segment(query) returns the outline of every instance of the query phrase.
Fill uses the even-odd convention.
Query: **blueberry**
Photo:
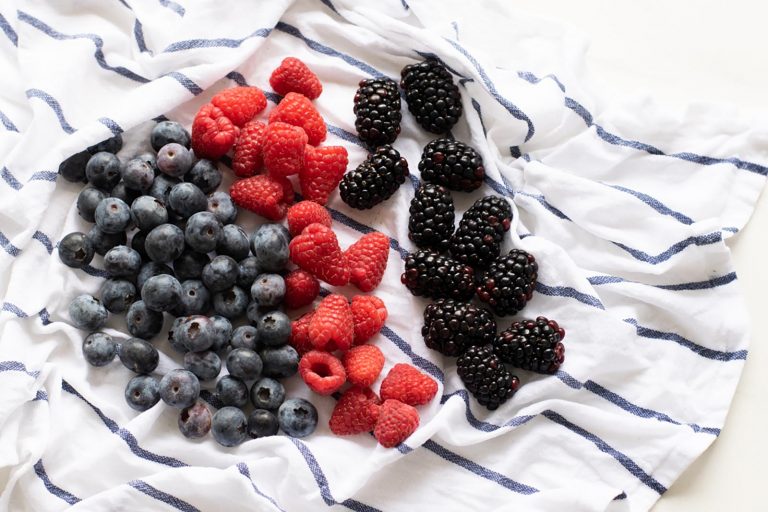
[[[137,298],[136,288],[132,282],[121,279],[108,279],[103,284],[101,290],[101,301],[110,313],[124,313]]]
[[[160,381],[160,395],[162,400],[169,406],[181,409],[189,407],[195,403],[199,396],[200,390],[200,384],[198,379],[192,372],[182,369],[175,369],[167,373]]]
[[[167,336],[169,343],[174,350],[184,355],[188,351],[187,347],[183,344],[181,338],[174,333],[180,329],[182,324],[187,320],[188,316],[177,316],[174,320],[171,326],[168,331]]]
[[[131,213],[133,221],[138,229],[148,231],[160,225],[168,222],[168,213],[162,201],[152,196],[147,195],[139,197],[132,202],[131,207]]]
[[[131,304],[126,315],[126,322],[129,333],[133,336],[141,338],[149,339],[155,336],[161,331],[163,324],[163,314],[159,312],[147,308],[144,302],[140,300]]]
[[[195,163],[185,177],[186,181],[192,183],[202,190],[206,194],[214,192],[218,187],[222,180],[222,174],[215,164],[209,160],[201,159]]]
[[[120,181],[115,187],[113,187],[110,193],[110,197],[114,197],[123,201],[127,204],[131,204],[142,192],[128,188],[127,188],[124,181]]]
[[[249,256],[249,247],[248,238],[245,232],[238,225],[232,224],[228,224],[223,227],[221,237],[215,251],[220,255],[226,255],[232,257],[234,260],[239,261]]]
[[[110,190],[119,182],[121,177],[120,172],[121,165],[118,157],[111,153],[105,152],[96,152],[88,161],[86,165],[86,177],[91,184],[96,187],[105,190]]]
[[[267,346],[279,346],[287,343],[289,337],[291,332],[291,322],[285,313],[278,311],[272,311],[263,315],[259,318],[257,327],[259,331],[260,341]]]
[[[145,243],[145,249],[151,260],[163,263],[169,263],[181,256],[184,250],[185,244],[183,231],[178,227],[172,224],[162,224],[152,229],[147,236]]]
[[[60,260],[66,265],[73,268],[81,268],[88,264],[92,261],[94,254],[94,247],[87,235],[79,232],[74,232],[67,235],[62,239],[58,246],[58,252]]]
[[[144,264],[141,268],[137,276],[136,282],[137,284],[137,290],[141,290],[147,280],[152,277],[165,274],[166,275],[173,275],[173,270],[165,264],[151,261]]]
[[[196,186],[191,183],[184,182],[173,186],[169,194],[168,203],[173,212],[182,218],[188,218],[198,212],[205,211],[207,207],[207,199],[204,193]]]
[[[249,300],[247,293],[241,288],[236,285],[230,288],[215,294],[213,300],[214,311],[218,314],[227,318],[233,319],[242,316],[246,311]]]
[[[187,280],[181,283],[182,291],[180,300],[176,307],[173,308],[172,313],[178,316],[191,315],[199,315],[206,314],[210,308],[210,293],[200,280]]]
[[[122,148],[123,144],[122,134],[117,134],[112,137],[92,146],[88,147],[87,150],[89,153],[94,154],[100,152],[116,153]]]
[[[95,219],[96,225],[105,233],[112,234],[125,231],[129,226],[131,222],[130,208],[123,200],[116,198],[110,197],[102,200],[98,205],[95,212]]]
[[[141,298],[149,309],[162,312],[169,311],[175,307],[181,300],[182,288],[180,283],[175,277],[165,274],[149,277],[141,288]]]
[[[153,127],[150,136],[150,142],[154,150],[157,151],[167,144],[172,143],[177,143],[188,148],[190,145],[190,136],[188,131],[179,123],[172,121],[162,121]]]
[[[156,348],[151,344],[143,339],[135,338],[130,338],[121,344],[118,353],[120,360],[126,368],[140,374],[149,374],[157,368],[159,361],[159,354]]]
[[[305,437],[313,433],[317,426],[318,418],[317,411],[313,404],[302,398],[293,398],[283,402],[278,411],[278,420],[280,427],[287,435],[298,438]]]
[[[281,379],[290,377],[297,374],[300,357],[294,348],[290,345],[284,345],[280,347],[269,347],[262,349],[259,353],[264,365],[262,374],[267,377]]]
[[[79,215],[88,222],[95,222],[95,212],[98,205],[102,200],[109,196],[103,191],[94,187],[89,186],[82,189],[77,198],[77,207]]]
[[[257,259],[255,257],[251,256],[241,260],[238,264],[238,274],[237,285],[244,289],[249,290],[257,276],[261,273],[259,268]]]
[[[70,182],[87,182],[85,171],[87,163],[91,156],[91,154],[87,151],[82,151],[71,156],[62,162],[59,166],[58,173],[65,179]]]
[[[173,335],[175,342],[184,346],[187,350],[195,352],[201,352],[210,349],[213,343],[213,339],[215,335],[214,331],[213,322],[207,317],[200,315],[194,315],[188,317],[178,326],[174,328]]]
[[[239,445],[247,439],[247,420],[245,414],[239,409],[235,407],[226,406],[216,412],[213,417],[211,432],[215,440],[220,444],[226,447],[231,447]]]
[[[147,261],[150,259],[146,253],[145,243],[148,232],[146,231],[135,231],[131,238],[130,244],[131,248],[137,251],[141,256],[143,261]]]
[[[87,235],[93,246],[96,253],[104,256],[108,250],[119,245],[125,245],[127,241],[126,233],[123,231],[116,233],[106,233],[99,228],[99,226],[93,226]]]
[[[234,329],[230,341],[230,345],[234,348],[247,348],[253,350],[257,350],[258,336],[258,332],[255,327],[248,325],[244,325]]]
[[[207,200],[207,210],[215,215],[223,225],[227,225],[233,223],[235,220],[238,212],[236,207],[229,194],[221,191],[217,191],[210,195]]]
[[[279,423],[277,418],[273,412],[262,409],[254,409],[248,417],[248,433],[251,438],[258,438],[272,436],[277,434],[279,429]]]
[[[204,267],[211,261],[210,256],[186,248],[183,253],[173,262],[174,272],[178,280],[201,279]]]
[[[159,170],[167,175],[174,177],[181,177],[191,169],[195,159],[193,152],[182,145],[173,142],[165,145],[158,151],[157,158],[157,166]]]
[[[282,303],[286,290],[285,282],[282,276],[275,274],[260,274],[253,283],[250,290],[252,298],[258,303],[260,307],[275,307]]]
[[[222,403],[226,406],[242,407],[246,405],[248,400],[248,389],[246,384],[240,379],[227,374],[218,380],[216,387],[216,392]]]
[[[79,328],[90,331],[95,331],[104,325],[108,316],[107,310],[99,300],[90,295],[84,294],[76,297],[69,305],[69,315],[74,325]]]
[[[238,266],[235,260],[228,256],[218,255],[209,264],[204,267],[202,274],[202,280],[208,289],[213,293],[225,290],[233,286],[237,280],[238,270]]]
[[[252,236],[250,241],[251,249],[258,262],[259,267],[262,271],[271,272],[277,272],[283,269],[287,263],[289,258],[288,244],[290,240],[290,235],[286,228],[278,224],[262,224]]]
[[[155,174],[153,166],[145,160],[138,158],[133,158],[125,163],[121,171],[122,178],[127,188],[138,191],[144,192],[148,191],[151,187],[155,178]]]
[[[254,383],[250,391],[250,397],[253,404],[257,409],[276,410],[283,402],[285,398],[285,390],[283,385],[279,382],[271,378],[263,377]]]
[[[119,245],[109,250],[104,257],[104,269],[113,277],[135,277],[141,269],[142,265],[141,255],[136,251],[124,245]]]
[[[204,254],[215,250],[222,233],[222,225],[214,215],[204,210],[193,215],[187,220],[185,232],[185,239],[188,246],[194,250]]]
[[[263,365],[260,357],[254,350],[243,348],[236,348],[229,352],[226,359],[226,366],[229,374],[245,381],[255,380],[259,378],[262,370]]]
[[[132,409],[142,412],[151,408],[160,401],[159,387],[159,383],[157,379],[148,375],[136,375],[127,384],[124,395],[127,403]]]
[[[257,325],[259,319],[262,315],[262,313],[259,309],[259,304],[255,301],[251,301],[248,305],[246,311],[246,315],[249,322],[254,325]]]
[[[212,416],[206,405],[202,401],[198,401],[193,405],[180,411],[178,422],[179,429],[184,436],[191,439],[198,439],[207,435],[211,428],[212,422]]]
[[[215,315],[210,317],[213,327],[214,334],[213,337],[213,343],[211,350],[217,351],[223,349],[229,342],[233,333],[233,328],[231,323],[228,319],[218,315]]]
[[[156,176],[151,187],[150,188],[148,194],[163,202],[166,205],[170,204],[168,203],[171,190],[177,184],[182,182],[178,179],[162,174]]]
[[[198,377],[202,381],[214,380],[219,374],[222,366],[220,357],[214,351],[193,352],[189,351],[184,354],[184,367]]]
[[[82,347],[83,354],[87,362],[92,365],[98,367],[104,366],[113,361],[117,353],[118,348],[112,337],[107,334],[99,332],[93,332],[84,339]]]

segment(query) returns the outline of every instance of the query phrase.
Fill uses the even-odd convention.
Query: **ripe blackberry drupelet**
[[[538,265],[533,255],[518,249],[513,249],[507,255],[501,256],[492,261],[488,269],[482,274],[477,287],[477,295],[480,300],[487,303],[497,316],[514,315],[524,307],[531,298],[534,290],[537,278]]]
[[[483,345],[492,343],[496,335],[496,324],[492,313],[487,309],[470,304],[449,299],[441,299],[427,306],[424,312],[424,325],[421,332],[427,346],[446,355],[454,357],[461,355],[468,347],[475,345]]]
[[[360,209],[369,209],[392,196],[406,179],[409,174],[407,161],[394,149],[389,145],[382,145],[364,161],[356,169],[345,174],[339,186],[340,195],[343,201],[353,208]]]
[[[362,80],[355,95],[353,111],[356,116],[355,127],[360,138],[371,150],[379,146],[393,143],[400,132],[401,110],[401,103],[396,81],[386,79],[370,79]]]
[[[473,346],[461,355],[457,362],[457,373],[469,390],[480,404],[491,410],[495,410],[513,395],[519,387],[520,383],[518,378],[510,373],[495,354],[490,346]]]
[[[440,252],[446,251],[449,247],[450,239],[454,231],[455,214],[453,201],[449,192],[443,186],[429,183],[422,183],[411,201],[409,211],[409,237],[419,248],[431,248]]]
[[[499,334],[494,342],[494,351],[502,361],[518,368],[539,373],[548,374],[555,374],[564,361],[564,346],[561,340],[565,337],[565,332],[556,321],[540,316],[534,320],[524,320],[514,323],[507,329]]]
[[[424,181],[442,185],[452,190],[468,192],[475,190],[481,186],[485,177],[485,172],[482,157],[471,147],[461,142],[451,139],[441,138],[428,143],[424,148],[418,168]]]
[[[471,267],[459,263],[449,257],[440,255],[428,250],[422,250],[408,255],[405,260],[405,271],[401,276],[401,282],[410,290],[413,295],[437,298],[449,298],[463,300],[469,300],[475,292],[474,272]]]
[[[464,214],[451,240],[450,247],[451,254],[455,259],[476,269],[483,269],[488,267],[494,259],[498,257],[500,250],[500,245],[504,235],[509,229],[512,217],[512,212],[508,202],[499,196],[487,196],[478,200]]]
[[[409,109],[421,126],[429,132],[440,134],[446,133],[456,124],[462,113],[461,95],[449,72],[438,60],[431,58],[420,63],[408,65],[402,69],[400,85],[404,90]]]

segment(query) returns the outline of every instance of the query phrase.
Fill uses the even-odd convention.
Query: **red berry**
[[[354,345],[360,345],[371,338],[380,331],[383,326],[388,315],[386,307],[383,301],[377,297],[373,296],[366,296],[358,295],[353,298],[351,303],[354,325]]]
[[[270,123],[265,130],[263,141],[263,154],[264,164],[271,175],[277,177],[284,177],[298,173],[303,166],[304,158],[304,149],[307,142],[307,136],[301,128],[282,122]]]
[[[413,406],[422,405],[427,403],[434,398],[438,390],[438,386],[436,381],[416,368],[409,364],[398,363],[390,370],[381,385],[380,391],[382,399],[394,399]]]
[[[331,215],[323,206],[311,201],[304,200],[292,206],[288,211],[287,218],[289,230],[292,236],[296,236],[300,234],[307,225],[314,223],[319,223],[330,228],[332,223]]]
[[[379,417],[374,429],[374,435],[381,445],[388,448],[394,447],[404,441],[415,431],[419,424],[419,418],[418,411],[413,407],[396,400],[390,399],[384,401],[380,409]]]
[[[297,352],[301,356],[314,349],[309,339],[308,329],[309,327],[309,323],[313,315],[313,311],[305,314],[291,323],[291,334],[289,339],[289,343]]]
[[[289,92],[269,114],[269,123],[282,122],[302,128],[307,135],[309,144],[316,146],[326,139],[327,131],[326,125],[324,120],[310,100],[306,97],[297,93]]]
[[[308,352],[303,355],[299,363],[299,373],[301,377],[310,389],[321,395],[330,395],[339,389],[346,381],[346,375],[341,361],[330,353],[314,350]]]
[[[295,270],[288,273],[284,279],[286,289],[283,302],[287,309],[296,309],[312,303],[319,293],[320,285],[319,281],[313,275],[306,271],[302,270]]]
[[[346,148],[339,146],[331,146],[315,147],[307,145],[305,151],[305,161],[299,175],[299,180],[301,192],[305,199],[317,202],[322,205],[326,204],[331,193],[337,188],[347,169],[348,161],[348,154]]]
[[[319,350],[348,350],[352,345],[354,334],[353,318],[349,303],[343,295],[333,294],[324,298],[319,304],[313,315],[309,325],[309,338],[314,347]]]
[[[285,215],[288,207],[284,199],[286,188],[285,182],[289,180],[277,180],[267,175],[259,175],[235,181],[230,189],[230,194],[234,203],[241,207],[254,212],[270,220],[281,220]]]
[[[350,383],[359,385],[365,387],[371,386],[377,379],[384,365],[385,359],[383,354],[377,346],[371,345],[360,345],[352,348],[344,353],[342,360]]]
[[[192,128],[191,142],[192,148],[198,158],[218,159],[229,151],[234,144],[238,133],[238,128],[224,114],[221,110],[212,104],[207,104],[200,108],[193,121]]]
[[[301,234],[293,238],[289,243],[290,259],[301,268],[311,273],[316,277],[334,286],[343,286],[349,282],[349,270],[335,234],[331,229],[321,224],[311,224],[303,230]]]
[[[382,280],[387,264],[389,254],[390,242],[388,237],[378,232],[373,232],[365,235],[346,250],[345,254],[350,271],[350,282],[362,291],[369,292],[376,288]]]
[[[258,87],[248,86],[239,86],[224,90],[218,93],[212,98],[211,103],[217,107],[237,126],[241,127],[250,121],[259,113],[265,109],[267,104],[265,95]]]
[[[265,124],[259,121],[252,121],[245,124],[240,131],[235,147],[232,168],[236,176],[241,177],[249,177],[257,174],[263,164],[263,136],[266,128]]]
[[[316,75],[299,59],[292,57],[287,57],[281,62],[280,66],[273,71],[269,79],[270,85],[274,91],[283,96],[291,92],[296,92],[302,94],[310,99],[316,99],[322,92],[322,85]]]
[[[353,386],[342,394],[334,408],[329,422],[329,426],[332,432],[337,435],[353,435],[372,431],[376,425],[379,415],[381,401],[371,389]]]

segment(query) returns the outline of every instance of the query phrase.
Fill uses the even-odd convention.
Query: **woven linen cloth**
[[[748,352],[747,317],[727,242],[748,221],[768,173],[765,129],[703,106],[673,117],[642,101],[622,109],[604,109],[583,85],[581,55],[564,35],[534,21],[509,20],[505,62],[493,62],[460,41],[460,23],[426,27],[435,4],[341,0],[261,1],[88,0],[59,2],[5,0],[0,6],[0,290],[0,510],[26,511],[87,510],[396,510],[646,511],[719,434]],[[372,436],[336,437],[326,426],[335,400],[311,394],[297,376],[287,381],[288,395],[308,397],[319,409],[320,423],[314,435],[300,440],[281,435],[224,449],[210,437],[194,443],[177,432],[178,412],[161,403],[141,414],[126,406],[122,392],[132,374],[117,361],[102,369],[87,366],[80,351],[84,333],[71,325],[66,308],[75,295],[98,292],[105,272],[99,256],[83,272],[61,264],[55,246],[68,232],[91,229],[76,212],[75,199],[81,187],[56,177],[62,159],[116,133],[124,132],[123,160],[145,150],[153,120],[165,116],[189,127],[195,112],[218,91],[239,83],[264,87],[273,106],[277,98],[267,85],[270,72],[289,54],[306,62],[321,78],[325,91],[315,102],[328,124],[328,144],[346,146],[352,168],[367,156],[354,132],[352,98],[360,79],[385,76],[397,80],[402,67],[434,54],[449,67],[462,93],[464,114],[451,135],[475,147],[484,159],[488,180],[473,194],[454,193],[458,215],[483,194],[505,195],[513,205],[514,221],[504,247],[531,251],[541,266],[535,296],[518,318],[555,318],[566,330],[566,362],[555,377],[516,371],[523,385],[513,398],[493,413],[478,405],[456,375],[456,360],[425,348],[420,332],[424,300],[410,296],[399,282],[403,256],[413,248],[407,237],[407,207],[419,182],[417,165],[423,146],[433,138],[415,123],[404,102],[402,132],[394,145],[408,160],[413,178],[388,201],[364,213],[348,208],[335,192],[329,204],[342,248],[374,229],[393,239],[386,276],[375,294],[385,300],[391,316],[375,342],[387,356],[384,373],[397,362],[412,363],[439,381],[438,398],[420,409],[421,427],[398,449],[382,449]],[[157,376],[181,364],[161,334],[155,342],[162,354]],[[112,315],[104,331],[125,340],[123,315]],[[259,222],[255,215],[241,211],[238,221],[251,232]],[[203,396],[214,410],[217,401],[207,384]],[[222,163],[226,187],[233,179]]]

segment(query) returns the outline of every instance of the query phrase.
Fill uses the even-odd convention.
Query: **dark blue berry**
[[[166,207],[169,203],[170,192],[175,185],[181,183],[179,179],[162,174],[156,176],[151,187],[150,188],[148,194],[162,201]]]
[[[180,325],[175,327],[173,331],[173,335],[176,343],[183,345],[187,350],[195,352],[201,352],[211,348],[215,334],[214,330],[213,323],[208,317],[200,315],[193,315],[186,318]]]
[[[132,202],[131,207],[131,213],[133,221],[138,229],[145,231],[149,231],[158,226],[168,222],[168,213],[162,201],[152,196],[146,195],[139,197]]]
[[[260,357],[254,350],[243,348],[236,348],[229,352],[226,361],[226,366],[229,374],[245,381],[251,381],[259,378],[261,374],[263,365]]]
[[[210,195],[207,200],[207,210],[215,215],[224,226],[232,223],[235,221],[238,212],[236,207],[229,194],[221,191],[217,191]]]
[[[141,255],[136,251],[124,245],[119,245],[109,250],[104,257],[104,269],[113,277],[135,277],[141,269],[142,265]]]
[[[246,384],[240,379],[227,374],[219,380],[216,385],[216,392],[221,402],[226,406],[242,407],[246,405],[248,400],[248,389]]]
[[[95,212],[98,205],[102,200],[108,197],[107,193],[94,187],[89,186],[82,189],[77,198],[77,204],[78,214],[84,219],[89,222],[95,222]]]
[[[125,231],[129,226],[131,222],[130,207],[122,200],[114,197],[110,197],[102,200],[98,205],[95,212],[95,219],[96,225],[105,233],[112,234]]]
[[[142,192],[132,189],[128,188],[123,181],[121,181],[113,187],[110,193],[110,197],[113,197],[121,200],[130,205]]]
[[[182,369],[175,369],[167,373],[160,381],[160,395],[162,400],[169,406],[181,409],[189,407],[195,403],[199,396],[200,390],[200,384],[198,379],[192,372]]]
[[[266,346],[278,346],[283,345],[287,342],[291,332],[291,322],[285,313],[278,311],[271,311],[266,313],[259,318],[257,327],[259,332],[260,341]]]
[[[238,274],[237,285],[246,290],[250,290],[250,288],[257,276],[261,273],[259,268],[257,259],[253,255],[242,260],[238,264]]]
[[[290,235],[286,228],[278,224],[263,224],[252,236],[250,242],[252,252],[257,259],[259,268],[263,271],[268,272],[277,272],[283,269],[288,261],[289,255],[288,244],[290,240]]]
[[[218,187],[222,180],[222,174],[215,164],[209,160],[201,159],[195,163],[189,172],[185,175],[185,180],[194,184],[206,194],[214,192]]]
[[[186,248],[183,253],[173,262],[174,272],[178,280],[201,279],[203,270],[206,265],[212,260],[207,254],[203,254]]]
[[[124,395],[127,403],[132,409],[142,412],[149,409],[159,402],[160,398],[159,389],[159,383],[157,379],[148,375],[136,375],[127,384]]]
[[[223,227],[221,236],[218,243],[216,250],[219,255],[226,255],[232,257],[234,260],[239,261],[249,256],[249,248],[248,237],[241,227],[235,224],[228,224]]]
[[[154,166],[141,158],[134,158],[125,163],[121,172],[123,181],[126,187],[133,190],[144,192],[148,191],[151,187],[155,178]]]
[[[207,199],[204,193],[196,186],[191,183],[182,182],[176,185],[171,190],[168,199],[168,205],[176,215],[185,219],[198,212],[205,211],[207,207]]]
[[[163,324],[163,314],[159,312],[147,308],[144,302],[140,300],[131,304],[126,315],[126,322],[129,333],[133,336],[146,339],[150,339],[156,335],[161,331]]]
[[[169,275],[173,275],[173,270],[165,264],[151,261],[144,264],[141,268],[137,276],[137,290],[139,290],[143,287],[145,282],[151,277],[152,277],[164,274]]]
[[[219,374],[222,366],[220,357],[214,351],[193,352],[189,351],[184,354],[184,367],[198,377],[202,381],[214,380]]]
[[[283,402],[285,398],[285,388],[281,383],[271,378],[263,377],[254,383],[250,391],[250,396],[252,404],[258,409],[277,410]]]
[[[120,360],[126,368],[140,374],[149,374],[157,368],[159,361],[159,354],[156,348],[151,344],[143,339],[135,338],[130,338],[121,344],[118,353]]]
[[[145,249],[151,260],[163,263],[169,263],[180,257],[184,250],[185,246],[184,233],[180,228],[172,224],[163,224],[151,230],[147,236],[145,243]]]
[[[259,304],[255,301],[251,301],[248,305],[246,311],[246,315],[249,322],[254,325],[257,325],[260,317],[262,316],[263,312],[259,310]]]
[[[103,284],[101,290],[101,301],[110,313],[124,313],[137,298],[136,288],[132,282],[121,279],[108,279]]]
[[[185,234],[185,241],[190,248],[201,253],[208,253],[215,250],[222,233],[222,225],[214,215],[206,211],[202,211],[190,216],[186,223]]]
[[[227,447],[237,446],[246,440],[247,436],[247,420],[245,414],[239,409],[235,407],[226,406],[216,412],[213,416],[211,432],[215,440],[220,444]]]
[[[167,175],[174,177],[181,177],[191,169],[194,162],[194,153],[185,147],[177,143],[168,143],[158,151],[156,163],[158,169]]]
[[[130,244],[131,248],[137,251],[141,256],[143,261],[149,260],[145,247],[146,237],[149,233],[146,231],[135,231],[131,238]]]
[[[282,303],[286,290],[285,283],[283,277],[277,274],[260,274],[254,281],[250,289],[252,298],[259,304],[259,307],[268,308],[275,307]]]
[[[265,376],[278,379],[282,379],[290,377],[297,373],[300,359],[299,355],[293,347],[289,345],[284,345],[279,347],[266,347],[259,352],[261,358],[264,366],[262,374]]]
[[[246,311],[249,302],[249,298],[246,292],[241,288],[237,285],[213,295],[213,302],[214,310],[217,314],[225,317],[231,319],[237,318],[243,315]]]
[[[150,136],[150,142],[152,147],[155,151],[159,151],[164,145],[171,143],[177,143],[188,148],[190,145],[190,136],[188,131],[179,123],[172,121],[162,121],[153,127]]]
[[[149,309],[162,312],[169,311],[175,307],[181,299],[182,289],[181,285],[175,277],[165,274],[149,277],[141,288],[141,298]]]
[[[116,233],[107,233],[103,231],[97,226],[93,226],[87,235],[93,246],[96,253],[103,256],[112,248],[119,245],[125,245],[127,241],[127,234],[123,231]]]
[[[262,409],[254,409],[248,417],[248,433],[250,437],[255,438],[267,437],[277,434],[279,429],[279,423],[277,418],[273,412]]]
[[[181,339],[175,333],[187,319],[187,316],[178,316],[173,322],[167,333],[167,338],[172,348],[179,353],[184,354],[188,351],[187,347],[183,344]]]
[[[198,315],[206,314],[210,308],[211,303],[209,291],[200,280],[187,280],[181,283],[182,288],[182,292],[180,300],[176,307],[172,308],[172,313],[177,316]]]
[[[256,328],[250,325],[246,325],[235,328],[231,335],[230,345],[234,348],[247,348],[253,350],[257,350],[258,336],[258,332]]]
[[[121,177],[120,171],[121,165],[118,157],[111,153],[105,152],[97,152],[88,161],[86,165],[86,177],[91,184],[96,187],[105,190],[110,190],[120,181]]]
[[[210,319],[213,325],[213,344],[210,350],[218,351],[224,348],[229,342],[233,333],[233,328],[231,323],[228,319],[218,315],[210,316]]]
[[[74,325],[79,328],[90,331],[95,331],[104,325],[108,316],[107,310],[99,300],[88,294],[82,294],[73,299],[69,306],[69,315]]]
[[[58,245],[58,252],[60,260],[66,265],[73,268],[81,268],[88,264],[92,261],[94,254],[94,247],[91,240],[84,233],[77,232],[67,234]]]
[[[238,272],[238,266],[235,260],[229,256],[219,255],[214,258],[209,264],[204,267],[202,274],[202,280],[211,292],[217,292],[225,290],[233,286],[237,280]]]
[[[289,436],[298,438],[305,437],[313,433],[317,426],[318,418],[317,411],[313,404],[302,398],[293,398],[283,402],[278,411],[278,421],[281,429]]]
[[[58,172],[65,180],[72,182],[87,182],[85,171],[87,163],[91,156],[91,154],[87,151],[82,151],[84,152],[77,153],[64,160],[59,166]]]
[[[184,436],[191,439],[198,439],[206,436],[211,429],[212,421],[212,416],[207,406],[202,401],[198,401],[193,405],[180,411],[178,422],[179,429]]]
[[[87,151],[92,154],[103,152],[116,153],[122,148],[123,144],[122,134],[117,134],[112,137],[87,148]]]
[[[99,332],[95,332],[88,335],[83,341],[82,350],[85,358],[88,363],[94,366],[99,367],[106,365],[113,361],[117,353],[118,348],[112,337],[107,334]]]

